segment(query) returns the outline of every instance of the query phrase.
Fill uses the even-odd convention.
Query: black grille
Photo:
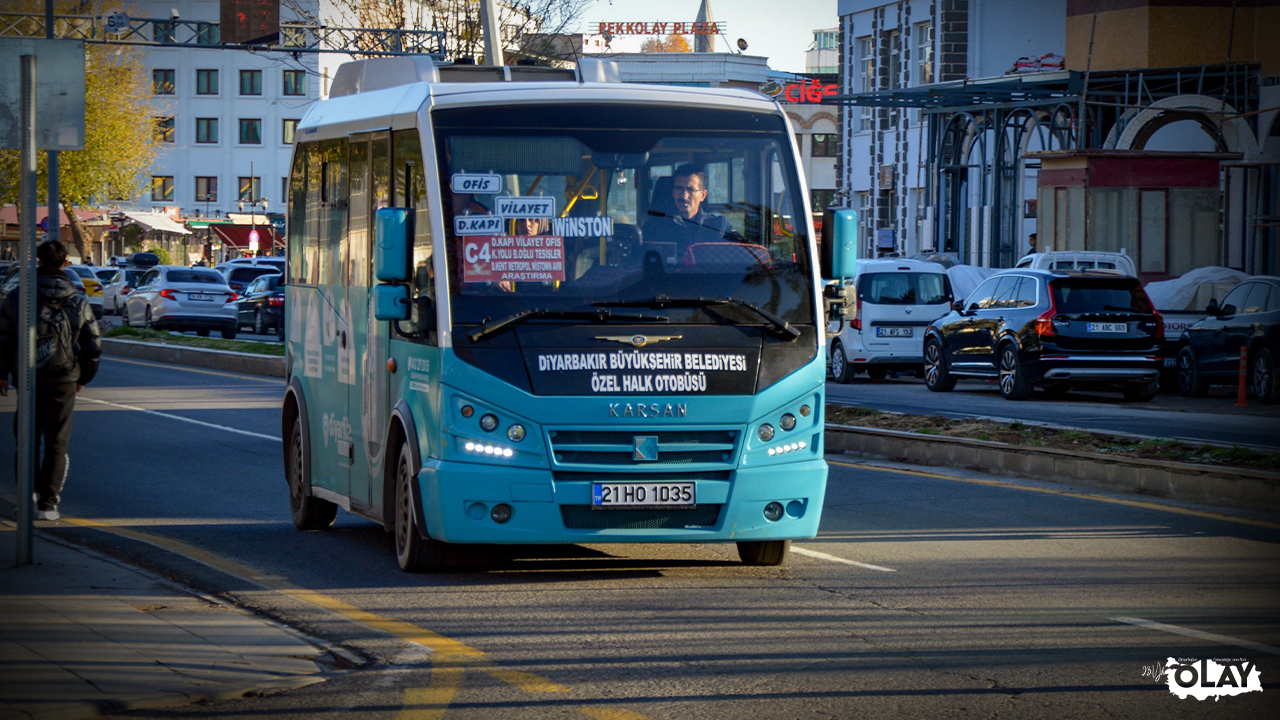
[[[705,480],[714,481],[730,481],[732,471],[699,471],[689,472],[675,471],[653,472],[581,472],[560,471],[553,473],[555,482],[640,482],[691,481]]]
[[[685,509],[595,509],[586,505],[561,505],[562,518],[566,528],[573,530],[601,530],[605,529],[636,530],[681,529],[714,527],[717,523],[722,504],[707,504]]]
[[[557,465],[571,464],[644,467],[691,464],[727,464],[732,462],[740,435],[736,430],[638,430],[553,430],[548,434]],[[658,458],[652,461],[638,461],[634,460],[635,440],[637,436],[656,436],[658,445]]]

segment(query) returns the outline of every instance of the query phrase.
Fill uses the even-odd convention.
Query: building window
[[[195,200],[198,202],[218,202],[218,188],[217,177],[195,177]]]
[[[916,84],[920,85],[931,84],[935,81],[933,68],[934,60],[934,35],[932,23],[926,22],[915,25],[917,71],[916,76]]]
[[[153,69],[153,95],[173,95],[175,92],[175,70],[171,69]]]
[[[305,71],[299,70],[285,70],[283,73],[283,94],[287,96],[304,96],[306,93],[306,75]]]
[[[216,69],[199,69],[197,72],[197,87],[196,91],[197,95],[217,95],[219,92],[219,71]]]
[[[175,143],[175,119],[172,117],[155,117],[156,139],[158,143]]]
[[[176,35],[177,23],[170,21],[152,21],[153,33],[153,41],[160,43],[174,43],[176,40]]]
[[[240,95],[251,96],[257,96],[262,95],[262,72],[259,70],[239,70],[240,88]]]
[[[821,50],[828,50],[837,49],[837,31],[820,31],[815,33],[816,45],[816,49]]]
[[[219,140],[219,120],[216,118],[196,118],[196,142],[199,144],[216,144]]]
[[[812,134],[812,157],[836,157],[838,150],[838,136],[835,134]]]
[[[257,145],[262,143],[262,134],[261,129],[262,123],[261,119],[239,119],[239,140],[240,144],[248,144]]]
[[[238,201],[249,202],[258,202],[261,198],[260,177],[247,177],[243,176],[238,178]]]
[[[875,80],[874,76],[875,62],[874,44],[871,37],[858,38],[860,78],[860,92],[866,93],[875,91]],[[859,131],[867,131],[872,129],[874,108],[860,107]]]
[[[811,189],[811,207],[814,214],[820,216],[827,208],[831,206],[834,200],[836,191],[833,189]]]
[[[206,22],[198,22],[195,26],[195,33],[194,40],[195,44],[210,46],[220,44],[220,30],[218,24]]]
[[[887,67],[888,72],[887,85],[888,89],[898,89],[902,87],[902,36],[899,31],[895,30],[889,33],[886,39]],[[887,110],[888,121],[891,126],[897,125],[900,111],[896,106]]]
[[[151,200],[157,202],[173,200],[174,180],[173,176],[152,176],[151,181]]]
[[[295,119],[284,119],[282,122],[282,139],[284,144],[293,144],[295,141],[296,128],[299,120]]]

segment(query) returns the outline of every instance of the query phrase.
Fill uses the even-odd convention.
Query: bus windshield
[[[654,303],[664,317],[681,323],[764,322],[751,305],[790,323],[813,321],[810,245],[784,121],[773,115],[669,106],[582,105],[530,107],[439,109],[433,114],[444,203],[449,292],[454,325],[479,324],[533,308],[554,312],[590,311],[613,305],[636,305],[662,298],[733,300],[728,303]]]

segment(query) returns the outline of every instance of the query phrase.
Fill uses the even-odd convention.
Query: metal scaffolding
[[[189,48],[247,50],[266,52],[315,53],[333,52],[369,56],[430,55],[439,59],[444,58],[444,35],[443,31],[364,28],[336,28],[313,24],[281,23],[279,37],[265,44],[227,44],[220,41],[219,23],[183,20],[146,18],[128,18],[128,24],[117,32],[108,32],[108,15],[56,15],[53,22],[54,38],[76,39],[91,43],[103,43],[150,47],[184,47]],[[43,13],[0,13],[0,37],[46,37],[46,20]]]

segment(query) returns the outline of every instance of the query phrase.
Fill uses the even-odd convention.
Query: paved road
[[[1247,408],[1236,408],[1234,389],[1216,388],[1207,398],[1187,398],[1175,393],[1162,393],[1149,403],[1125,402],[1118,392],[1073,392],[1063,399],[1051,399],[1037,391],[1029,401],[1013,402],[1003,399],[993,382],[961,381],[951,393],[932,393],[917,378],[892,378],[878,382],[861,375],[848,385],[827,382],[828,401],[874,408],[887,411],[961,418],[979,416],[1027,422],[1041,422],[1100,431],[1122,432],[1192,441],[1237,444],[1280,450],[1280,406],[1264,406],[1251,397]]]
[[[279,381],[108,358],[77,410],[65,514],[106,528],[67,524],[52,531],[122,556],[349,647],[371,660],[363,669],[323,684],[283,694],[164,710],[156,717],[225,718],[368,717],[681,719],[685,718],[976,717],[1274,717],[1280,665],[1280,520],[1258,525],[1146,503],[1120,503],[1044,490],[1064,489],[855,465],[835,457],[820,537],[800,544],[785,568],[743,568],[728,546],[587,546],[516,549],[508,562],[489,560],[450,574],[410,576],[396,570],[389,536],[367,521],[342,514],[330,533],[298,533],[289,522],[278,440]],[[1210,702],[1179,699],[1142,673],[1169,658],[1245,658],[1257,663],[1268,691]],[[10,446],[0,444],[0,468],[12,463]]]

